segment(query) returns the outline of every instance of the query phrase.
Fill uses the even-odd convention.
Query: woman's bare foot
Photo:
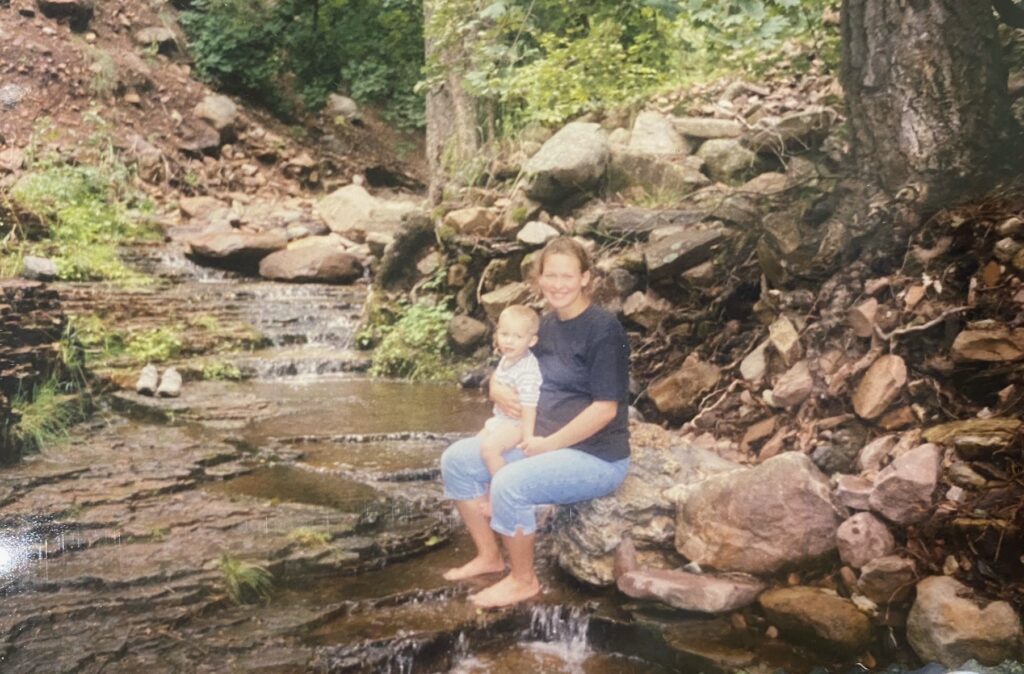
[[[456,568],[450,569],[443,574],[444,579],[451,581],[455,581],[492,573],[498,573],[504,571],[505,567],[504,560],[499,557],[496,559],[477,556],[464,565]]]
[[[529,580],[519,579],[510,574],[497,583],[469,597],[470,601],[475,605],[482,608],[497,608],[512,605],[530,598],[540,593],[540,583],[536,576],[532,576]]]

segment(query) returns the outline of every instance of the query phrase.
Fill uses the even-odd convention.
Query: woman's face
[[[561,253],[552,253],[545,258],[539,280],[540,289],[547,303],[562,317],[572,317],[587,307],[590,302],[583,292],[590,281],[590,273],[581,271],[580,263],[575,256]]]

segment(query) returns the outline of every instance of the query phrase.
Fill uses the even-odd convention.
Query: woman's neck
[[[556,313],[560,321],[565,321],[573,319],[577,317],[585,311],[590,305],[590,299],[584,296],[581,296],[577,301],[565,308],[556,310]]]

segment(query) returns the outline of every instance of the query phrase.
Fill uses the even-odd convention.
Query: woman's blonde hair
[[[555,254],[561,254],[576,258],[580,266],[581,274],[591,271],[593,264],[590,256],[585,247],[578,241],[570,237],[562,236],[550,240],[542,250],[535,266],[535,274],[538,278],[543,272],[544,263],[549,256]]]

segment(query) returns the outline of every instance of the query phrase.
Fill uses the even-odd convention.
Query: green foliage
[[[288,538],[302,546],[311,548],[327,546],[331,539],[330,535],[324,532],[313,529],[309,527],[299,527],[288,533]]]
[[[459,67],[468,90],[498,117],[499,131],[512,132],[534,122],[555,125],[587,111],[629,106],[661,89],[725,72],[759,71],[789,56],[785,47],[792,41],[811,42],[828,62],[836,63],[838,38],[837,30],[825,30],[821,15],[839,4],[837,0],[469,0],[441,1],[426,26],[426,36],[437,46],[436,57],[427,63],[428,82],[436,82]]]
[[[454,314],[442,304],[431,304],[421,302],[405,308],[395,323],[387,327],[383,337],[373,353],[371,371],[376,376],[404,377],[414,380],[446,380],[455,376],[451,361],[451,353],[447,337],[447,327]]]
[[[235,364],[221,361],[216,361],[203,364],[201,371],[204,380],[217,381],[238,381],[242,379],[242,374],[239,368]]]
[[[55,258],[60,278],[67,280],[117,280],[138,283],[145,282],[145,277],[125,266],[118,256],[117,247],[128,242],[155,238],[158,232],[132,215],[132,206],[147,210],[150,206],[129,188],[131,172],[116,156],[112,143],[112,132],[99,116],[87,115],[87,120],[95,126],[91,151],[82,161],[70,163],[53,154],[39,154],[37,147],[33,150],[30,168],[11,189],[10,198],[14,208],[41,221],[45,227],[45,235],[41,240],[30,242],[26,251]]]
[[[224,587],[228,594],[237,604],[256,603],[266,601],[269,597],[273,588],[273,577],[264,567],[242,561],[229,554],[225,554],[220,559],[219,566],[223,579]]]
[[[29,391],[21,391],[12,399],[11,408],[18,420],[13,429],[13,436],[18,444],[36,449],[63,439],[67,434],[67,428],[79,418],[82,412],[78,395],[65,393],[66,385],[55,375]]]
[[[257,0],[197,0],[193,9],[182,13],[181,21],[190,39],[199,74],[226,90],[243,95],[287,116],[299,112],[301,107],[320,108],[330,93],[344,89],[357,101],[379,105],[390,119],[405,127],[423,126],[423,97],[414,91],[423,63],[422,5],[412,0],[283,0],[274,3]]]
[[[167,361],[180,353],[183,345],[181,330],[176,327],[160,327],[132,334],[128,337],[125,349],[125,353],[134,361],[140,364],[147,363],[159,363]]]

